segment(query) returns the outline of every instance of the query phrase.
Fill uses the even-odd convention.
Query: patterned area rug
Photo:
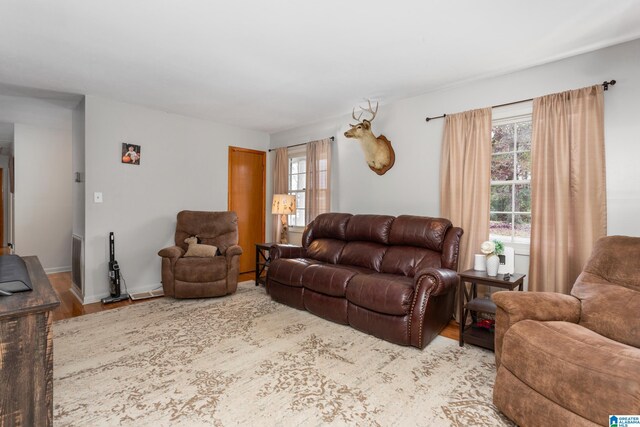
[[[398,346],[292,308],[272,302],[262,287],[246,282],[241,284],[236,294],[226,298],[195,300],[160,299],[54,323],[54,419],[57,426],[115,426],[332,425],[498,426],[511,424],[492,406],[491,399],[495,370],[493,353],[471,346],[459,347],[456,341],[439,336],[423,350]]]

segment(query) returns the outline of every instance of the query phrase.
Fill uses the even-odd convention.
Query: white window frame
[[[492,126],[509,123],[515,123],[527,119],[532,120],[532,101],[527,102],[505,107],[495,108],[492,112]],[[496,239],[501,241],[507,245],[513,247],[518,255],[529,255],[530,239],[527,241],[524,239],[514,240],[513,234],[509,239],[504,236],[494,235],[490,234],[490,240]],[[530,184],[531,180],[515,180],[515,175],[513,180],[503,181],[491,181],[491,185],[498,184],[505,184],[512,185],[512,207],[514,206],[515,200],[515,186],[512,184]],[[507,213],[513,214],[520,213],[512,211]],[[511,227],[515,227],[514,223]]]
[[[306,145],[299,147],[295,147],[288,150],[288,164],[287,183],[291,182],[291,159],[306,159]],[[292,220],[296,215],[289,215],[287,219],[289,224],[289,230],[293,232],[302,232],[306,225],[302,226],[292,225],[291,226]],[[289,189],[288,194],[294,195],[297,193],[305,193],[305,201],[306,199],[306,185],[305,188],[298,190],[293,190]],[[304,205],[303,207],[296,206],[296,211],[305,209]],[[306,168],[305,173],[306,175]]]

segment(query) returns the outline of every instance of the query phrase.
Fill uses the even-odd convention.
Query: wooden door
[[[243,250],[243,254],[240,258],[240,273],[255,271],[255,244],[264,242],[265,230],[266,166],[266,152],[235,147],[229,147],[228,176],[228,209],[237,213],[239,230],[239,244]]]

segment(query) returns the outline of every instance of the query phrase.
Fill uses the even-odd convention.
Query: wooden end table
[[[517,287],[519,291],[523,291],[524,279],[525,275],[517,273],[511,275],[510,279],[505,281],[503,274],[499,274],[495,277],[488,276],[485,271],[478,271],[472,269],[459,273],[458,297],[459,322],[459,345],[463,346],[465,341],[471,344],[494,350],[494,331],[492,330],[474,326],[478,319],[478,313],[488,313],[496,315],[496,305],[491,299],[485,298],[478,298],[477,293],[477,285],[483,285],[505,289],[512,291]],[[472,318],[472,324],[466,327],[466,320],[470,314]],[[467,288],[467,282],[471,284]]]
[[[277,242],[272,242],[268,243],[255,243],[256,248],[255,281],[255,285],[257,286],[261,284],[264,285],[266,284],[266,273],[268,269],[270,262],[270,257],[269,252],[271,247],[277,244]]]

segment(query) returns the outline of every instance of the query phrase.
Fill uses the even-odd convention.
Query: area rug
[[[54,323],[54,423],[58,426],[222,426],[241,425],[254,426],[337,425],[494,426],[511,425],[491,403],[495,369],[493,353],[471,346],[459,347],[457,341],[439,336],[423,350],[396,345],[272,301],[262,288],[245,281],[234,295],[222,298],[195,300],[159,299]]]

